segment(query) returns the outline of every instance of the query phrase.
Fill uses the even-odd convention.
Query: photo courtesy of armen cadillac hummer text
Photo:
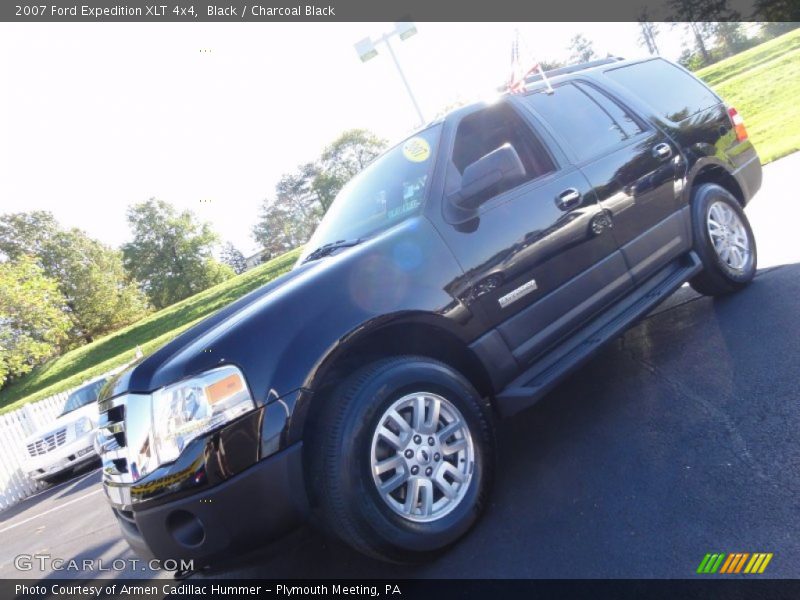
[[[99,439],[105,492],[127,542],[143,557],[193,559],[196,567],[273,539],[308,519],[365,554],[395,562],[422,560],[449,547],[471,529],[489,502],[495,465],[495,420],[530,407],[605,344],[619,335],[687,282],[699,293],[719,297],[745,288],[757,272],[757,244],[743,209],[761,186],[761,164],[739,113],[689,72],[661,58],[626,60],[607,58],[528,77],[521,92],[463,107],[435,120],[374,160],[342,188],[291,271],[208,317],[107,383],[99,400]]]

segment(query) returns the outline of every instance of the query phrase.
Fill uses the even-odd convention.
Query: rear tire
[[[749,221],[737,200],[725,189],[715,184],[703,184],[695,190],[692,203],[692,222],[694,242],[694,249],[703,264],[703,271],[690,281],[690,285],[699,293],[711,296],[725,295],[741,290],[749,284],[755,275],[757,266],[757,252],[755,240]]]
[[[345,381],[325,401],[311,435],[307,460],[310,493],[316,514],[324,528],[360,552],[384,560],[403,563],[420,561],[439,553],[462,537],[477,521],[488,499],[494,468],[495,441],[490,409],[473,387],[461,374],[444,364],[425,357],[405,356],[380,360],[357,371]]]

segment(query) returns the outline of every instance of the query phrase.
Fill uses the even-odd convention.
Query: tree
[[[19,213],[8,213],[0,216],[0,252],[10,259],[15,260],[23,256],[43,257],[52,245],[55,237],[61,229],[51,212],[45,211],[32,211]]]
[[[247,267],[245,256],[230,242],[226,242],[222,248],[220,256],[222,262],[227,265],[237,274],[243,273]]]
[[[351,129],[343,133],[328,146],[324,150],[319,160],[318,171],[312,185],[313,190],[317,194],[323,213],[327,210],[340,190],[351,178],[365,167],[381,153],[386,148],[386,141],[378,137],[368,130],[362,129]]]
[[[252,230],[253,237],[264,249],[267,257],[273,257],[299,246],[306,242],[342,187],[356,174],[369,164],[385,148],[386,142],[367,130],[354,129],[346,131],[325,148],[318,161],[302,164],[295,171],[283,175],[275,186],[275,197],[264,199],[258,221]]]
[[[63,230],[50,212],[34,211],[35,212],[7,214],[0,217],[0,251],[13,261],[23,256],[33,256],[46,276],[56,282],[65,300],[64,308],[71,321],[70,342],[91,341],[97,336],[111,331],[141,318],[149,309],[147,299],[130,279],[123,267],[121,253],[91,238],[79,229]]]
[[[771,37],[785,33],[800,26],[800,5],[794,0],[757,0],[755,4],[756,8],[755,15],[759,21],[764,21],[765,34]]]
[[[704,66],[710,64],[712,61],[711,57],[706,45],[705,40],[710,34],[710,24],[706,22],[689,22],[687,25],[690,29],[695,40],[696,46],[702,57]]]
[[[795,13],[795,17],[794,21],[778,21],[771,18],[762,24],[760,36],[763,40],[768,40],[793,30],[800,27],[800,9],[794,7]],[[777,11],[773,13],[769,8],[764,8],[766,15],[774,14],[774,16],[779,16],[790,13],[786,12]],[[784,11],[790,11],[788,5]]]
[[[267,257],[271,258],[304,244],[313,232],[321,217],[322,213],[317,195],[311,189],[313,181],[307,177],[308,171],[301,167],[296,173],[283,175],[276,186],[276,198],[264,200],[258,221],[252,231],[254,239],[263,247]]]
[[[133,232],[133,240],[122,247],[125,269],[137,279],[153,305],[159,309],[170,305],[231,277],[235,274],[230,267],[215,260],[211,253],[218,239],[207,223],[199,223],[191,211],[177,212],[171,204],[161,200],[151,199],[131,206],[126,216]]]
[[[689,48],[684,45],[682,48],[682,52],[677,61],[682,66],[691,71],[695,71],[703,67],[704,61],[700,53],[693,50],[694,49]]]
[[[18,377],[28,372],[58,351],[62,343],[66,341],[71,323],[64,309],[65,300],[59,291],[57,283],[46,276],[34,257],[28,256],[19,256],[13,261],[0,262],[0,388],[10,379]]]
[[[646,8],[642,12],[638,21],[640,29],[640,34],[638,40],[640,45],[646,48],[651,55],[658,55],[659,51],[656,40],[659,30],[658,26],[655,22],[647,21],[648,16]]]
[[[738,17],[738,13],[729,9],[726,0],[669,0],[668,5],[674,12],[671,19],[677,22],[674,26],[684,26],[691,33],[697,50],[701,55],[704,64],[709,64],[713,61],[706,42],[714,35],[714,22],[733,20]]]
[[[729,56],[741,51],[747,46],[747,37],[740,22],[722,21],[712,24],[712,30],[716,39],[718,47],[724,48],[725,56]]]
[[[53,243],[45,252],[45,270],[49,276],[57,280],[61,291],[65,297],[68,310],[73,322],[72,338],[91,342],[96,337],[118,329],[141,318],[150,311],[147,298],[130,277],[123,266],[122,253],[91,238],[79,229],[59,232],[54,238]]]
[[[550,59],[546,58],[540,61],[539,60],[539,65],[543,71],[547,72],[548,71],[558,69],[566,66],[566,63],[561,60],[555,59]]]
[[[573,63],[580,63],[587,62],[597,57],[592,41],[588,39],[582,34],[578,34],[571,39],[568,49],[571,51],[570,62]]]

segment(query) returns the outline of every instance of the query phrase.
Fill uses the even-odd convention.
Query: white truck
[[[97,402],[98,394],[107,381],[103,378],[92,382],[73,391],[67,399],[63,409],[54,422],[25,438],[26,454],[26,470],[32,479],[49,482],[65,474],[98,459],[98,454],[95,447],[95,433],[99,414]]]

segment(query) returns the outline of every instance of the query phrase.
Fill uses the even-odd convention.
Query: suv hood
[[[103,390],[103,399],[126,393],[145,394],[222,365],[234,365],[243,371],[257,405],[280,398],[302,387],[315,365],[347,336],[356,335],[367,326],[377,326],[400,315],[406,317],[417,313],[452,310],[458,303],[447,289],[455,277],[464,275],[452,254],[427,218],[420,216],[403,222],[355,246],[343,249],[323,258],[302,264],[202,321],[121,375]],[[404,259],[407,250],[421,259],[417,262]]]
[[[101,392],[100,401],[125,393],[148,393],[187,377],[226,362],[226,356],[214,356],[213,352],[203,352],[213,348],[213,341],[223,333],[228,327],[249,315],[255,308],[260,307],[273,296],[285,294],[323,268],[330,258],[299,265],[291,270],[206,318],[134,365],[110,379]],[[204,361],[193,361],[192,367],[188,363],[188,357],[208,359]]]

